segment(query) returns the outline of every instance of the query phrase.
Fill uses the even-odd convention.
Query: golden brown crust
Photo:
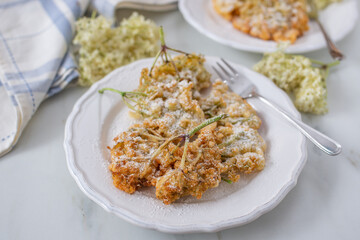
[[[309,19],[306,10],[306,0],[212,0],[215,11],[227,20],[232,22],[233,26],[237,29],[252,36],[265,40],[275,40],[276,42],[285,41],[289,41],[293,43],[306,31],[309,29],[308,23]]]
[[[165,204],[169,204],[184,196],[191,195],[199,199],[207,189],[217,187],[223,177],[235,182],[239,179],[241,173],[249,174],[263,169],[265,162],[264,154],[265,148],[265,143],[257,131],[261,124],[261,120],[249,104],[238,95],[229,91],[227,86],[221,80],[213,83],[210,95],[206,97],[200,96],[198,91],[210,85],[210,76],[203,66],[203,58],[192,56],[180,56],[176,58],[181,78],[176,80],[174,69],[169,65],[161,65],[155,69],[155,75],[150,78],[145,75],[142,76],[138,91],[146,92],[146,97],[140,97],[135,100],[139,103],[134,110],[147,114],[140,123],[134,124],[126,131],[114,138],[115,145],[110,149],[112,161],[109,168],[113,176],[113,182],[116,187],[128,193],[133,193],[144,186],[155,186],[157,198],[162,200]],[[175,136],[183,136],[207,119],[220,114],[226,114],[230,117],[213,123],[202,129],[190,139],[185,152],[184,138],[180,137],[167,141]],[[147,69],[143,71],[144,75],[148,73]]]

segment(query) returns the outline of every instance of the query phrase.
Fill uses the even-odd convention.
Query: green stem
[[[163,50],[162,49],[156,54],[155,59],[151,67],[149,73],[150,78],[153,70],[153,68],[154,68],[157,61]]]
[[[193,129],[188,133],[188,136],[191,137],[195,134],[200,130],[205,127],[213,123],[228,117],[228,115],[226,114],[223,114],[216,116],[205,121]]]
[[[186,137],[185,143],[184,145],[184,149],[181,161],[179,168],[182,169],[184,168],[186,158],[187,152],[189,141],[189,137]]]
[[[180,137],[178,136],[174,136],[176,137],[173,137],[167,140],[152,154],[151,159],[153,159],[160,154],[163,149],[172,141]]]
[[[173,155],[173,154],[179,147],[182,142],[181,140],[175,147],[170,154]]]
[[[145,113],[142,111],[137,109],[126,100],[128,99],[136,103],[138,102],[132,99],[132,98],[138,95],[139,96],[143,96],[147,97],[147,94],[146,94],[142,92],[128,92],[120,91],[116,89],[112,88],[103,88],[98,91],[101,95],[102,93],[103,95],[104,91],[111,91],[117,93],[121,95],[123,101],[128,108],[142,115],[143,116],[147,116],[149,115]],[[132,95],[134,96],[131,96]]]
[[[177,74],[178,80],[180,80],[180,74],[177,67],[176,66],[176,65],[172,58],[170,53],[168,53],[170,61],[174,68]]]
[[[327,69],[321,71],[322,74],[321,74],[323,78],[324,81],[328,78],[329,74],[329,68],[325,68]]]
[[[190,131],[188,134],[184,135],[180,135],[173,137],[172,137],[164,142],[152,155],[151,159],[153,159],[160,154],[163,149],[171,142],[177,139],[181,138],[185,138],[185,146],[184,150],[185,154],[187,150],[187,146],[189,142],[189,140],[192,136],[203,128],[215,122],[228,117],[228,115],[226,114],[221,114],[221,115],[211,118],[205,121]],[[182,158],[185,158],[186,154],[184,155],[184,153]],[[184,160],[183,159],[181,163],[183,163]]]
[[[165,58],[165,63],[168,63],[169,61],[168,55],[166,49],[163,51],[163,55]]]
[[[221,180],[222,180],[230,184],[234,183],[230,180],[222,177]]]
[[[163,26],[160,26],[160,37],[161,45],[163,46],[167,45],[165,43],[165,38],[163,28]]]
[[[127,101],[126,100],[125,96],[122,96],[122,99],[126,106],[130,109],[136,112],[138,112],[138,110],[132,105]]]
[[[168,47],[167,48],[167,49],[172,51],[186,55],[190,55],[190,54],[183,51]]]
[[[323,66],[327,64],[325,63],[314,59],[310,59],[310,61],[314,64],[320,65]]]
[[[201,157],[202,153],[202,149],[200,149],[200,150],[197,157],[196,158],[194,162],[191,163],[194,165],[198,162]]]
[[[125,96],[128,100],[136,104],[137,105],[139,105],[139,102],[132,98],[130,98],[126,96]]]
[[[162,136],[154,130],[151,129],[147,129],[148,132],[152,133],[152,134],[162,138]]]
[[[126,97],[126,95],[138,95],[145,96],[146,98],[147,94],[140,92],[128,92],[122,91],[112,88],[103,88],[97,91],[101,94],[105,93],[103,92],[106,91],[110,91],[115,92],[120,94],[121,96]]]
[[[334,61],[334,62],[327,64],[327,68],[330,68],[336,66],[340,64],[340,61]]]
[[[325,63],[317,60],[311,59],[310,59],[313,64],[316,64],[320,66],[321,67],[319,67],[322,73],[323,78],[326,79],[327,79],[327,78],[329,74],[329,69],[332,67],[336,66],[340,64],[340,61],[336,61],[329,63]]]
[[[173,65],[178,74],[178,78],[179,76],[178,70],[169,53],[167,53],[167,50],[169,50],[186,55],[191,55],[187,53],[180,50],[174,49],[167,46],[166,45],[165,40],[165,36],[164,31],[162,25],[160,28],[160,35],[161,49],[157,54],[155,57],[155,59],[150,69],[149,76],[151,77],[152,72],[158,59],[160,56],[162,57],[164,62],[168,63],[169,61]],[[165,57],[165,62],[164,60]]]
[[[189,141],[190,138],[199,131],[207,126],[211,124],[227,117],[229,116],[226,114],[221,114],[221,115],[214,117],[205,121],[198,126],[193,129],[186,135],[185,136],[185,140],[184,149],[181,161],[179,168],[182,169],[184,169],[187,152]]]
[[[97,14],[98,13],[94,10],[93,10],[91,15],[91,19],[95,19]]]
[[[321,67],[326,68],[330,68],[336,66],[340,64],[340,61],[336,61],[329,63],[325,63],[317,60],[311,59],[309,60],[314,64],[320,65]]]
[[[164,138],[161,138],[157,136],[146,133],[141,133],[141,135],[145,135],[144,136],[158,140],[164,140]]]

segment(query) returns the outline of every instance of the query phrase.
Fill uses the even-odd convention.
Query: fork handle
[[[339,61],[343,59],[344,57],[343,53],[337,48],[327,33],[321,22],[320,22],[318,18],[316,18],[316,21],[320,28],[321,32],[322,32],[327,44],[330,54],[335,60],[339,60]]]
[[[318,131],[301,121],[294,118],[287,113],[287,112],[277,105],[261,95],[257,93],[253,93],[253,95],[266,104],[275,110],[279,113],[286,119],[290,122],[297,128],[312,142],[319,148],[328,155],[333,156],[337,155],[341,152],[342,146],[334,140],[330,138],[322,133]]]

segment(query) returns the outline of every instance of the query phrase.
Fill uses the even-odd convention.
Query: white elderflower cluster
[[[326,103],[327,94],[325,78],[322,72],[319,68],[313,67],[311,60],[303,56],[297,56],[285,54],[281,49],[275,52],[265,54],[263,59],[254,66],[254,70],[266,76],[274,82],[278,86],[289,93],[293,93],[295,98],[295,105],[299,111],[317,114],[323,114],[327,112],[327,101]]]
[[[102,78],[113,70],[117,68],[142,58],[153,57],[159,50],[159,29],[153,21],[147,19],[143,16],[134,12],[128,19],[124,19],[118,27],[112,28],[112,23],[102,16],[87,18],[86,17],[79,19],[76,23],[76,33],[73,43],[80,45],[79,56],[79,69],[80,75],[79,84],[83,86],[89,86]]]

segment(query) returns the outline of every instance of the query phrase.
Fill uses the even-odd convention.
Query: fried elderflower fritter
[[[191,54],[183,54],[172,58],[166,53],[160,57],[166,59],[163,63],[149,69],[143,69],[138,89],[133,92],[119,92],[131,111],[131,115],[138,117],[138,122],[114,138],[114,144],[111,148],[111,163],[109,168],[113,176],[113,182],[116,187],[128,193],[133,193],[145,186],[156,186],[156,197],[169,205],[181,197],[190,195],[200,199],[206,190],[217,187],[222,179],[235,182],[239,179],[241,174],[249,174],[262,170],[266,164],[264,154],[266,146],[263,140],[257,131],[261,124],[261,120],[249,104],[237,94],[230,92],[226,84],[219,80],[212,84],[210,80],[210,76],[203,64],[205,60],[202,56]],[[201,96],[200,91],[212,85],[212,90],[208,96]]]
[[[232,22],[233,26],[237,29],[252,36],[265,40],[286,41],[295,42],[297,38],[303,35],[303,33],[309,29],[308,23],[309,19],[306,10],[306,0],[212,0],[213,6],[216,12],[226,19]]]

